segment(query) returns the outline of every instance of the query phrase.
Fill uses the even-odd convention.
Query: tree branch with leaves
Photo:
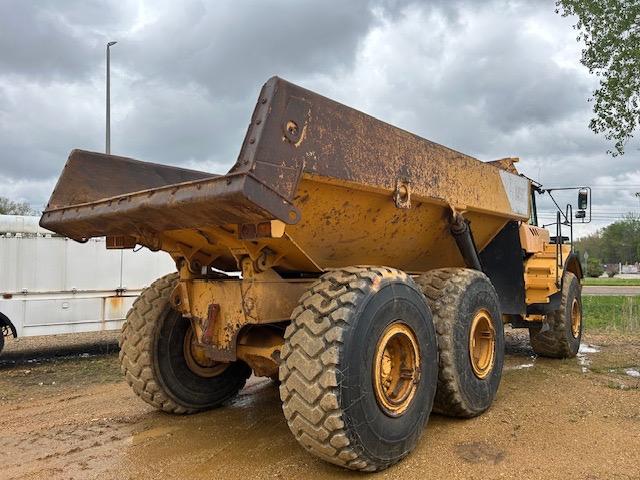
[[[614,156],[622,155],[627,142],[633,137],[633,133],[640,123],[640,0],[556,0],[556,12],[566,17],[573,16],[578,17],[574,27],[578,32],[577,40],[583,42],[585,46],[582,52],[581,63],[600,79],[599,85],[593,93],[593,109],[594,115],[589,124],[590,129],[615,143],[608,152]]]

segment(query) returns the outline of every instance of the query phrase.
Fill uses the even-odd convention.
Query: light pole
[[[112,41],[107,43],[106,48],[106,143],[106,153],[110,155],[110,47],[116,44],[116,41]]]
[[[110,154],[111,147],[110,142],[110,47],[116,44],[116,41],[109,41],[106,46],[106,133],[105,146],[106,154]],[[120,250],[120,289],[123,289],[123,250]]]

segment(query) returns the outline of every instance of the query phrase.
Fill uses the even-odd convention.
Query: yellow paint
[[[294,226],[274,221],[271,225],[271,237],[248,240],[239,239],[237,225],[214,226],[198,229],[166,231],[162,235],[162,248],[177,259],[186,258],[197,266],[210,264],[224,270],[236,270],[240,256],[246,254],[255,261],[265,247],[278,259],[277,269],[292,271],[320,272],[328,269],[361,264],[387,265],[412,273],[418,273],[441,267],[463,266],[464,262],[449,231],[449,222],[453,208],[469,219],[476,243],[481,251],[510,219],[520,218],[512,212],[497,168],[481,168],[474,163],[467,171],[452,161],[447,172],[441,172],[431,186],[412,184],[406,191],[408,208],[398,208],[394,187],[388,190],[369,184],[348,182],[305,173],[300,181],[293,203],[301,212],[301,221]]]
[[[564,269],[564,265],[558,265],[556,277],[556,265],[558,261],[556,250],[556,245],[550,244],[545,244],[543,250],[534,254],[525,261],[525,280],[526,304],[543,303],[549,303],[549,297],[559,291],[560,283]],[[570,245],[561,245],[563,262],[571,252]]]
[[[550,235],[548,230],[521,222],[519,230],[520,241],[523,250],[528,253],[532,253],[543,252],[545,245],[550,244]]]
[[[301,212],[301,221],[293,226],[274,220],[265,238],[240,239],[239,225],[210,226],[206,228],[168,231],[161,234],[162,249],[168,251],[182,268],[181,282],[175,293],[181,297],[179,308],[191,319],[198,338],[202,338],[210,305],[219,304],[220,310],[213,331],[213,346],[208,352],[214,359],[216,350],[234,350],[238,335],[244,326],[287,321],[299,298],[311,282],[283,280],[276,272],[296,271],[320,273],[329,269],[362,264],[391,266],[415,275],[436,268],[465,266],[449,228],[453,211],[462,213],[470,222],[477,247],[481,252],[508,221],[521,218],[513,213],[498,168],[461,167],[464,163],[451,162],[447,169],[438,162],[437,177],[430,185],[404,184],[395,177],[392,189],[375,182],[356,183],[304,173],[292,202]],[[559,282],[555,272],[555,245],[549,245],[549,231],[522,223],[520,233],[522,247],[530,256],[525,262],[526,303],[548,303],[548,297],[558,291]],[[243,281],[199,278],[202,265],[211,265],[227,271],[242,269]],[[266,364],[257,368],[270,368],[271,346],[245,345],[243,355],[254,358],[262,351]],[[402,201],[398,202],[397,185],[404,185]],[[563,258],[568,254],[568,247],[563,246]]]
[[[172,296],[172,302],[182,315],[191,319],[199,344],[204,345],[203,336],[207,326],[210,305],[219,304],[219,311],[212,327],[212,337],[210,357],[216,359],[216,350],[234,350],[237,335],[244,326],[280,322],[288,320],[300,297],[309,287],[314,279],[290,281],[281,279],[273,271],[259,273],[243,279],[208,280],[200,278],[192,278],[187,274],[181,278]]]

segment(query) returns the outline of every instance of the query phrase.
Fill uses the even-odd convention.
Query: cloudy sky
[[[640,190],[640,141],[630,142],[625,157],[607,157],[608,144],[587,129],[591,105],[587,102],[596,82],[579,63],[581,46],[576,43],[571,20],[554,13],[554,0],[426,0],[413,2],[400,0],[324,1],[311,0],[149,1],[42,0],[38,2],[0,1],[0,194],[42,209],[72,147],[104,151],[105,42],[119,41],[112,49],[112,152],[140,159],[223,173],[234,163],[261,84],[275,74],[425,137],[485,160],[518,155],[521,172],[550,186],[589,184],[594,187],[594,225],[576,229],[583,234],[640,208],[635,192]],[[549,203],[540,208],[551,213]]]

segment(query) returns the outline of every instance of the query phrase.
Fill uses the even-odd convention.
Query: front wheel
[[[432,407],[437,381],[437,345],[430,311],[423,296],[411,278],[403,272],[385,267],[351,267],[325,273],[301,298],[299,304],[292,314],[292,321],[286,331],[280,371],[280,393],[287,422],[296,439],[309,452],[332,463],[355,470],[371,471],[384,469],[407,455],[416,445]]]
[[[169,297],[178,280],[177,274],[170,274],[156,281],[137,298],[128,314],[119,340],[121,369],[127,381],[137,395],[152,406],[167,412],[180,414],[191,413],[218,406],[235,395],[244,385],[252,370],[243,362],[217,363],[208,359],[197,343],[189,322],[171,308]]]
[[[565,272],[562,283],[561,304],[559,309],[548,316],[546,324],[533,326],[529,330],[530,342],[535,353],[541,356],[553,358],[569,358],[577,356],[583,330],[583,322],[581,292],[580,282],[572,272]]]

